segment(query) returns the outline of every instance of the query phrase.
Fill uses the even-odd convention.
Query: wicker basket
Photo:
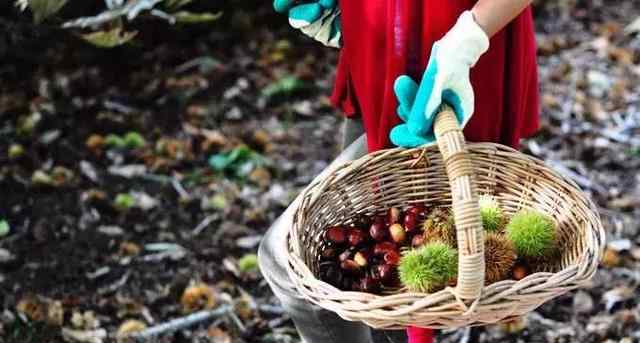
[[[476,143],[465,146],[464,138],[452,111],[444,106],[434,122],[438,146],[424,148],[382,150],[345,164],[305,190],[288,237],[289,257],[288,273],[300,294],[311,302],[336,313],[344,319],[363,322],[374,328],[399,329],[410,325],[433,328],[448,328],[483,325],[509,320],[533,310],[546,301],[581,286],[595,274],[605,240],[601,222],[594,206],[574,183],[546,167],[543,162],[502,145],[490,143]],[[360,292],[343,291],[316,278],[319,265],[319,253],[323,247],[323,232],[328,225],[347,224],[358,214],[376,214],[393,206],[404,207],[417,201],[431,206],[452,207],[456,226],[459,256],[457,285],[432,294],[399,292],[391,295],[377,295]],[[479,213],[478,194],[491,194],[509,215],[523,208],[531,208],[550,215],[556,222],[561,254],[556,260],[540,263],[534,273],[519,281],[507,280],[484,286],[484,236]]]

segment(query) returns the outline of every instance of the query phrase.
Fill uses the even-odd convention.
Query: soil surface
[[[299,342],[295,329],[252,262],[261,236],[301,189],[326,166],[337,151],[340,117],[328,104],[338,51],[323,47],[288,28],[285,19],[272,14],[268,5],[262,4],[251,14],[227,13],[212,26],[169,27],[164,23],[146,23],[133,45],[107,50],[90,47],[69,34],[53,28],[33,35],[24,21],[10,26],[17,32],[2,39],[23,45],[0,45],[5,62],[0,68],[0,312],[0,342],[63,342],[63,332],[106,331],[110,342],[125,321],[134,319],[150,326],[183,316],[197,309],[234,302],[233,312],[162,337],[161,342]],[[524,151],[540,158],[577,181],[599,206],[610,241],[601,267],[591,286],[545,304],[519,324],[439,333],[442,342],[630,342],[640,340],[639,264],[640,196],[640,39],[629,24],[640,16],[640,4],[635,1],[584,1],[570,6],[547,1],[536,6],[543,122],[539,135],[523,142]],[[198,302],[183,295],[195,291]]]

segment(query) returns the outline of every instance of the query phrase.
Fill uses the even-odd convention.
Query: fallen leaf
[[[86,41],[97,47],[102,48],[111,48],[125,44],[133,39],[137,35],[137,31],[128,32],[124,31],[119,26],[113,29],[108,31],[98,31],[87,34],[81,35],[81,38]]]
[[[181,298],[181,303],[183,308],[183,312],[190,313],[204,309],[210,309],[214,308],[217,302],[213,288],[206,284],[202,283],[195,283],[185,289]]]

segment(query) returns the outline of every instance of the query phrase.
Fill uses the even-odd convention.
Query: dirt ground
[[[212,290],[216,305],[235,300],[231,313],[162,337],[161,342],[299,342],[295,329],[252,262],[261,235],[295,196],[336,154],[340,117],[328,104],[338,51],[325,48],[292,31],[264,5],[250,16],[237,13],[223,18],[212,27],[179,28],[149,26],[132,46],[106,50],[88,47],[73,37],[54,30],[39,36],[25,31],[5,40],[25,44],[0,50],[6,62],[0,68],[0,342],[63,342],[63,328],[78,331],[106,330],[110,342],[125,320],[136,319],[150,326],[186,315],[191,304],[183,295],[188,287],[200,284],[205,300],[194,307],[207,307],[207,290]],[[543,121],[539,135],[524,142],[524,151],[538,157],[575,179],[600,207],[610,242],[601,268],[590,287],[556,299],[525,318],[526,327],[495,327],[439,333],[442,342],[630,342],[640,340],[640,304],[638,296],[640,253],[640,176],[640,39],[630,24],[640,16],[640,2],[593,0],[568,8],[549,2],[536,6]]]

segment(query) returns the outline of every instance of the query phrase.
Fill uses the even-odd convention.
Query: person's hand
[[[408,76],[404,75],[398,77],[394,85],[394,91],[399,102],[398,115],[405,123],[397,126],[390,132],[390,139],[396,145],[401,147],[410,148],[421,146],[435,142],[433,131],[433,123],[437,110],[441,103],[445,102],[452,106],[462,128],[466,125],[474,111],[474,94],[469,75],[470,70],[489,46],[489,38],[479,25],[475,21],[471,12],[466,10],[460,17],[455,25],[444,37],[433,45],[429,61],[421,82],[419,86]]]
[[[328,46],[335,47],[340,47],[341,41],[340,12],[337,5],[337,0],[318,0],[308,1],[300,4],[295,0],[274,0],[274,9],[278,12],[283,13],[287,12],[291,26],[300,30],[305,34]]]

